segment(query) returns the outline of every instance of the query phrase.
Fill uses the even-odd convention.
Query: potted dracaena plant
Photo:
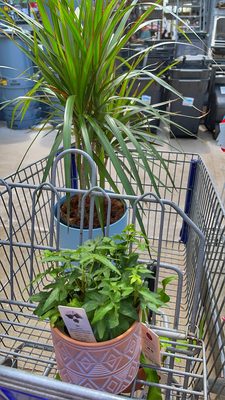
[[[96,162],[99,184],[103,189],[109,187],[116,193],[120,193],[120,187],[106,167],[110,162],[126,194],[134,195],[135,191],[131,182],[135,182],[139,192],[143,194],[142,169],[150,178],[152,187],[158,194],[158,179],[148,164],[148,157],[154,156],[169,175],[167,167],[155,144],[155,135],[151,133],[151,121],[159,119],[168,125],[168,114],[145,102],[140,98],[147,88],[154,82],[174,91],[160,76],[165,70],[156,75],[151,71],[140,69],[139,65],[151,48],[146,48],[128,59],[122,58],[121,51],[138,31],[148,24],[151,13],[163,0],[157,0],[147,8],[145,12],[131,24],[130,16],[138,5],[138,0],[129,1],[125,0],[79,0],[79,8],[74,10],[74,0],[37,0],[41,22],[30,17],[10,5],[9,6],[31,29],[31,33],[25,31],[5,13],[3,24],[13,30],[12,41],[15,36],[21,40],[16,42],[37,67],[40,77],[33,88],[21,102],[25,102],[22,115],[23,116],[30,102],[38,100],[52,106],[52,118],[61,106],[64,110],[63,124],[59,124],[57,134],[49,155],[43,181],[47,178],[55,155],[61,145],[65,151],[73,146],[86,152]],[[73,227],[80,225],[80,197],[62,204],[60,221]],[[85,159],[77,154],[76,165],[79,188],[84,189],[90,188],[90,169]],[[71,186],[71,158],[68,153],[64,158],[64,171],[66,188]],[[104,205],[98,200],[97,208],[97,225],[103,226]],[[133,89],[137,79],[143,76],[150,76],[145,87],[138,91]],[[126,208],[123,203],[119,208],[117,202],[111,204],[119,221]],[[134,160],[130,147],[138,157],[138,164]],[[65,229],[65,234],[71,234],[72,229]],[[127,223],[126,217],[122,224],[123,228]],[[157,143],[164,141],[157,136]],[[88,211],[84,210],[86,214],[88,222]],[[142,226],[141,218],[138,223]]]
[[[62,380],[89,387],[115,393],[119,393],[126,389],[136,376],[139,366],[141,347],[141,315],[148,315],[149,310],[157,313],[159,308],[165,305],[171,299],[165,292],[166,285],[174,278],[170,277],[162,281],[162,287],[155,292],[148,291],[148,279],[154,279],[146,264],[138,261],[139,256],[138,252],[147,250],[147,240],[143,233],[135,231],[134,225],[128,225],[122,233],[113,237],[103,237],[91,240],[86,242],[75,250],[45,251],[42,261],[50,265],[43,273],[39,274],[33,283],[33,290],[38,292],[31,297],[32,301],[38,303],[34,313],[42,319],[50,318],[53,342],[59,374]],[[81,309],[85,309],[94,337],[86,336],[82,330],[80,319],[84,318]],[[74,338],[70,337],[66,328],[68,322]],[[60,309],[66,307],[66,312],[62,320]],[[46,282],[41,290],[39,285]]]

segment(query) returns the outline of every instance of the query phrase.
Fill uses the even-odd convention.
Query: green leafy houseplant
[[[120,393],[129,386],[135,377],[139,369],[141,346],[141,327],[139,323],[142,313],[147,319],[148,311],[158,312],[159,308],[169,301],[169,297],[165,292],[166,286],[172,278],[170,277],[162,281],[162,287],[155,292],[150,292],[147,283],[147,279],[155,279],[145,263],[138,262],[139,251],[144,251],[148,249],[147,239],[143,233],[136,231],[133,225],[128,225],[122,233],[111,238],[103,237],[86,242],[75,250],[45,251],[42,262],[52,264],[43,273],[39,274],[33,284],[44,284],[43,289],[32,295],[31,300],[38,303],[34,313],[43,319],[50,318],[52,336],[59,373],[62,380],[89,387],[115,393]],[[59,305],[85,309],[97,343],[93,342],[89,343],[78,341],[69,337],[58,309]],[[44,283],[47,278],[47,284]]]
[[[138,56],[125,59],[121,56],[121,51],[138,31],[148,24],[148,19],[155,8],[163,0],[156,0],[133,24],[129,23],[130,15],[138,5],[138,0],[129,1],[125,0],[80,0],[79,10],[74,11],[74,0],[37,0],[41,18],[41,22],[31,18],[13,7],[9,6],[26,23],[31,27],[32,33],[25,31],[6,15],[3,25],[11,28],[15,34],[27,47],[20,47],[34,63],[41,74],[34,87],[24,100],[24,113],[30,102],[39,98],[40,90],[44,95],[41,100],[54,108],[53,114],[58,112],[58,107],[65,109],[63,122],[60,126],[48,158],[48,162],[43,179],[45,180],[51,167],[53,159],[62,143],[64,150],[68,149],[74,144],[76,148],[84,150],[93,158],[97,166],[100,186],[104,188],[107,182],[115,192],[119,192],[119,188],[107,170],[107,164],[110,160],[127,194],[135,194],[130,179],[135,181],[141,193],[143,193],[143,185],[138,168],[144,169],[149,176],[156,192],[158,192],[158,179],[150,168],[147,157],[153,155],[167,171],[165,163],[154,143],[155,136],[151,134],[151,121],[158,118],[167,124],[169,115],[141,100],[141,96],[154,81],[168,89],[168,84],[160,78],[161,72],[158,76],[148,70],[139,69],[138,65],[151,48],[141,51]],[[80,186],[83,190],[89,186],[90,173],[88,165],[81,157],[77,156],[76,163]],[[135,81],[143,76],[149,76],[149,81],[141,92],[131,93]],[[67,187],[71,186],[70,163],[70,155],[64,157],[65,182]],[[135,163],[130,150],[131,146],[139,157],[139,165]],[[146,131],[146,123],[149,127]]]
[[[141,326],[139,322],[142,314],[147,318],[149,310],[157,313],[159,308],[169,301],[169,297],[165,292],[166,285],[171,281],[172,276],[162,281],[162,287],[155,292],[150,292],[147,283],[147,279],[154,279],[151,272],[146,265],[138,261],[140,251],[144,251],[148,249],[147,239],[144,234],[136,231],[133,225],[128,225],[122,233],[111,238],[103,237],[86,242],[75,250],[45,251],[42,262],[52,264],[43,273],[39,274],[33,284],[43,284],[47,278],[47,283],[40,292],[38,286],[30,300],[38,303],[34,313],[42,319],[50,318],[52,336],[59,373],[62,380],[89,387],[115,393],[120,393],[129,386],[134,379],[139,369],[141,348]],[[88,342],[72,339],[68,334],[58,309],[58,305],[80,308],[85,310],[97,342]],[[71,315],[75,312],[71,308]]]
[[[145,251],[148,247],[146,237],[141,233],[136,231],[133,225],[128,225],[121,235],[117,235],[111,238],[106,237],[88,241],[75,250],[62,250],[58,252],[45,251],[42,261],[52,265],[39,275],[35,281],[39,281],[47,277],[48,282],[41,291],[31,297],[31,301],[38,302],[35,312],[41,319],[49,318],[52,326],[56,326],[63,329],[64,325],[58,310],[59,305],[84,308],[90,322],[97,342],[113,339],[127,330],[140,316],[140,310],[146,317],[149,310],[157,313],[159,308],[169,301],[169,297],[165,292],[166,285],[174,278],[169,277],[162,281],[162,287],[155,292],[150,292],[147,285],[147,279],[155,279],[146,264],[138,262],[139,255],[137,250]],[[129,251],[131,245],[133,250]]]

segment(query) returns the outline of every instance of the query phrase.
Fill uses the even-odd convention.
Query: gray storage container
[[[28,112],[28,116],[26,112],[26,114],[23,119],[24,120],[21,120],[21,116],[19,116],[12,121],[12,115],[9,116],[7,120],[5,118],[7,125],[7,127],[12,129],[17,130],[29,129],[36,125],[42,120],[41,113],[39,110],[35,110],[35,112],[34,113]],[[32,113],[32,117],[31,115]]]
[[[21,111],[22,105],[18,107],[15,113],[13,123],[12,121],[13,113],[15,108],[16,102],[11,103],[6,106],[2,111],[3,115],[2,120],[6,121],[8,128],[19,129],[26,129],[31,127],[37,123],[41,118],[41,111],[38,100],[36,103],[32,101],[22,121],[21,120]],[[34,82],[30,80],[18,79],[7,79],[1,80],[0,91],[0,99],[2,103],[9,100],[13,100],[21,96],[26,96],[28,91],[34,86]]]
[[[21,78],[19,79],[1,79],[0,82],[0,97],[2,101],[12,100],[20,96],[25,96],[34,85],[34,82],[30,80],[26,80]]]
[[[4,115],[3,110],[0,109],[0,121],[4,121]],[[1,104],[3,100],[2,97],[1,90],[1,86],[0,88],[0,107],[1,109]]]
[[[4,78],[0,77],[0,86],[6,86],[11,87],[16,89],[17,88],[23,87],[24,88],[28,88],[27,90],[35,85],[35,82],[29,77],[13,77],[15,78],[6,77]]]
[[[51,99],[51,103],[47,104],[42,103],[41,106],[42,114],[42,118],[45,122],[48,119],[50,123],[54,126],[63,123],[64,117],[64,108],[61,104],[57,97],[52,97]],[[51,114],[55,112],[55,114]]]
[[[16,43],[2,33],[0,36],[0,76],[4,78],[10,78],[10,79],[18,77],[19,75],[23,75],[29,77],[34,73],[34,68],[32,62],[22,50],[17,47]],[[15,37],[14,40],[22,46],[25,47],[21,40]],[[8,31],[7,34],[11,34]]]

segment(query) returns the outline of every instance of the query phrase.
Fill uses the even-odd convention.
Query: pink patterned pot
[[[141,348],[141,323],[135,322],[126,332],[116,338],[105,342],[91,343],[81,342],[71,338],[63,333],[58,328],[52,328],[52,335],[58,369],[60,376],[63,381],[91,388],[116,394],[120,393],[129,386],[136,376],[139,368],[139,364]]]

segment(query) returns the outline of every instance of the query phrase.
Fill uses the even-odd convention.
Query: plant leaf
[[[55,289],[52,290],[45,302],[42,310],[45,312],[49,309],[55,305],[55,304],[59,299],[60,291],[60,287],[56,286]]]
[[[116,274],[121,275],[120,271],[116,268],[114,264],[111,263],[113,262],[111,262],[105,257],[101,255],[97,254],[93,254],[92,256],[94,260],[98,261],[102,264],[106,266],[108,268],[116,273]]]
[[[109,311],[113,309],[114,306],[113,303],[109,302],[111,303],[109,303],[98,308],[99,309],[95,311],[93,321],[92,319],[92,324],[94,324],[104,318]]]
[[[121,304],[119,310],[121,315],[127,316],[134,320],[137,320],[138,318],[138,314],[136,308],[133,306],[128,302],[121,302]]]

